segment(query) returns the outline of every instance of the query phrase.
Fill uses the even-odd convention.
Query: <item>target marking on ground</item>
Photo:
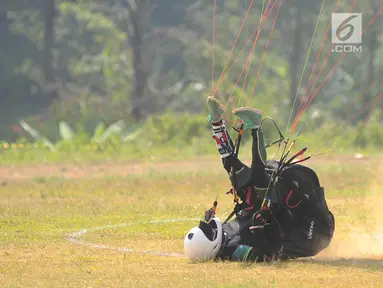
[[[66,234],[65,239],[74,244],[82,246],[86,246],[91,248],[109,250],[121,252],[126,253],[134,253],[152,255],[158,256],[173,257],[184,257],[183,253],[169,252],[158,251],[144,250],[136,250],[131,248],[125,247],[114,247],[109,245],[92,243],[81,238],[89,232],[101,230],[111,228],[116,228],[133,226],[143,224],[159,224],[168,223],[185,222],[198,221],[201,219],[193,218],[184,218],[182,219],[175,219],[157,220],[137,222],[132,222],[121,224],[100,226],[86,229],[82,229],[76,232]],[[372,238],[383,246],[383,234],[374,234]],[[351,235],[356,238],[360,237],[359,233]]]
[[[94,243],[87,241],[81,238],[89,232],[101,230],[109,228],[117,228],[124,227],[133,226],[141,224],[158,224],[169,223],[182,222],[197,221],[201,219],[193,218],[186,218],[184,219],[175,219],[155,220],[143,222],[133,222],[121,224],[112,225],[108,225],[86,229],[82,229],[76,232],[66,234],[65,239],[72,243],[77,245],[86,246],[92,248],[110,250],[122,252],[127,253],[135,253],[153,255],[157,256],[176,257],[184,257],[184,255],[180,253],[164,252],[159,251],[143,250],[135,250],[130,248],[124,247],[115,247],[107,245]]]

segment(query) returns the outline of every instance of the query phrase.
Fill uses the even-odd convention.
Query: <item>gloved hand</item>
[[[203,216],[203,221],[207,223],[215,216],[216,212],[217,204],[218,204],[217,200],[215,201],[214,202],[213,207],[212,207],[205,211],[204,218]]]
[[[252,224],[249,228],[251,232],[255,233],[258,229],[262,229],[267,225],[269,225],[272,218],[271,210],[270,209],[271,203],[270,199],[266,199],[265,203],[260,210],[256,211],[253,216],[252,220]]]
[[[272,216],[270,210],[258,210],[253,217],[257,222],[262,224],[269,223],[272,218]]]

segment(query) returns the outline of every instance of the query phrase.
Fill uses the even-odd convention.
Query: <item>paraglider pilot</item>
[[[208,118],[212,125],[216,146],[222,158],[223,165],[229,175],[232,185],[232,191],[241,201],[235,206],[235,219],[224,224],[214,216],[199,222],[199,226],[191,229],[187,234],[184,241],[185,255],[192,261],[203,261],[215,259],[223,259],[235,261],[256,261],[281,260],[314,256],[327,247],[331,242],[335,227],[333,215],[327,207],[323,189],[315,172],[308,167],[296,164],[287,166],[281,169],[278,161],[267,161],[267,155],[261,128],[262,112],[254,108],[244,107],[233,110],[233,114],[241,120],[245,130],[250,130],[252,137],[252,162],[250,167],[246,166],[235,156],[233,143],[222,118],[225,108],[215,97],[208,97],[207,101],[209,112]]]

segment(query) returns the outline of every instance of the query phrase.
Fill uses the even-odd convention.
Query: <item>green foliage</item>
[[[15,143],[0,142],[0,159],[1,163],[60,162],[87,162],[92,161],[146,159],[154,160],[159,159],[186,159],[195,157],[199,155],[212,155],[217,156],[216,146],[212,137],[210,124],[206,118],[206,114],[170,113],[151,116],[145,124],[127,124],[122,119],[108,126],[101,122],[97,124],[91,132],[71,129],[71,137],[65,137],[53,143],[42,134],[24,122],[23,126],[36,137],[34,142],[30,142],[30,138],[21,138]],[[306,155],[316,152],[318,154],[324,153],[335,154],[352,152],[375,153],[383,144],[383,132],[377,120],[380,116],[379,110],[373,114],[368,122],[359,124],[355,130],[346,123],[323,122],[316,128],[309,126],[303,132],[293,150],[308,146],[310,151]],[[270,121],[266,121],[263,127],[266,145],[276,140],[279,136],[274,125]],[[245,131],[240,153],[240,158],[251,159],[251,139],[249,131]],[[234,141],[237,135],[232,129],[233,124],[228,120],[227,127]],[[268,149],[269,159],[277,152],[277,146]],[[69,123],[61,121],[61,127],[69,127]],[[295,137],[299,126],[291,137]],[[58,125],[56,129],[60,130]]]
[[[59,128],[60,134],[63,140],[70,140],[74,137],[74,133],[69,124],[63,121],[60,121],[59,126]]]
[[[94,131],[94,133],[92,139],[98,139],[104,132],[106,128],[104,123],[103,122],[99,122],[101,123],[98,123]]]
[[[116,135],[120,136],[122,133],[126,125],[124,121],[123,120],[119,120],[121,121],[116,122],[111,125],[98,137],[91,139],[95,142],[100,144],[104,143],[109,139],[116,136]],[[99,130],[99,126],[95,128]],[[96,129],[94,134],[96,134]]]
[[[224,194],[230,183],[223,169],[216,170],[219,158],[190,162],[190,167],[177,163],[167,163],[165,172],[162,165],[152,165],[150,173],[146,173],[147,164],[90,166],[67,165],[65,170],[50,166],[49,175],[63,175],[74,178],[46,176],[44,166],[30,175],[30,169],[19,168],[10,170],[29,179],[22,181],[18,180],[2,181],[0,188],[1,200],[0,204],[1,222],[0,242],[2,251],[0,268],[3,287],[36,286],[43,288],[55,286],[60,287],[168,287],[238,287],[242,288],[301,287],[380,287],[382,278],[381,239],[379,230],[381,222],[381,197],[382,179],[378,159],[362,166],[358,158],[344,165],[340,162],[330,161],[315,168],[320,171],[321,184],[326,188],[326,199],[337,220],[337,233],[324,259],[312,259],[266,263],[232,263],[216,261],[206,263],[192,264],[185,259],[172,257],[161,257],[109,250],[99,248],[145,250],[172,253],[182,253],[184,236],[190,228],[198,224],[198,220],[163,223],[148,223],[153,220],[188,218],[199,218],[218,196],[217,216],[223,218],[233,210],[232,196]],[[87,234],[74,238],[83,243],[96,244],[98,249],[70,243],[65,235],[72,234],[87,228]],[[122,176],[133,167],[137,169],[138,174]],[[99,167],[107,167],[108,176]],[[243,277],[231,277],[231,275],[246,275]]]
[[[40,134],[37,130],[33,129],[29,124],[24,121],[21,121],[20,124],[29,134],[32,137],[37,141],[42,141],[50,150],[55,152],[56,150],[52,142],[44,136]]]
[[[91,9],[83,3],[77,4],[70,1],[64,1],[60,6],[63,27],[57,27],[64,29],[69,25],[76,29],[76,33],[72,35],[68,35],[68,39],[77,43],[76,53],[80,52],[79,58],[71,57],[68,68],[71,76],[90,81],[92,86],[103,89],[107,95],[111,96],[115,100],[120,100],[127,99],[127,92],[130,88],[129,81],[131,68],[130,61],[130,50],[126,48],[127,34],[120,29],[113,19],[104,14],[103,12]],[[67,50],[70,52],[70,47],[63,46],[63,51]],[[73,26],[73,20],[77,25]]]
[[[207,124],[199,114],[206,113],[205,100],[215,87],[224,71],[222,81],[216,95],[227,107],[226,119],[232,120],[231,110],[240,106],[250,106],[263,110],[265,116],[272,116],[284,131],[292,109],[290,88],[295,76],[299,81],[321,3],[301,0],[283,3],[272,37],[268,43],[278,2],[269,18],[265,19],[252,56],[248,58],[254,39],[249,39],[259,25],[264,1],[255,1],[240,35],[234,44],[250,1],[228,0],[217,3],[216,27],[213,47],[213,2],[164,0],[162,6],[152,0],[147,1],[145,26],[140,27],[144,35],[142,45],[143,69],[150,82],[137,106],[153,116],[139,127],[133,129],[130,113],[133,106],[131,89],[133,85],[135,56],[131,50],[132,23],[128,18],[129,11],[121,0],[109,1],[55,1],[57,11],[52,51],[55,82],[62,101],[54,112],[46,110],[51,101],[44,98],[44,18],[45,0],[15,1],[16,5],[6,4],[0,11],[0,34],[5,40],[0,50],[0,62],[4,67],[0,87],[5,91],[0,98],[13,107],[0,114],[0,131],[2,139],[16,139],[16,133],[10,135],[11,125],[23,119],[45,138],[35,137],[53,149],[52,142],[66,142],[61,147],[67,147],[72,140],[81,146],[82,141],[116,149],[121,145],[130,145],[137,155],[149,145],[180,146],[209,137]],[[382,117],[372,118],[366,127],[356,124],[369,114],[368,109],[357,115],[382,89],[382,81],[377,81],[364,93],[374,77],[378,76],[382,55],[382,34],[379,29],[382,19],[380,14],[369,27],[363,37],[363,53],[349,53],[322,88],[302,119],[308,123],[311,130],[320,131],[320,135],[308,133],[307,142],[314,142],[318,139],[345,146],[342,141],[347,138],[347,145],[369,148],[381,146],[379,126]],[[311,84],[323,68],[313,91],[315,91],[341,57],[340,53],[331,53],[324,67],[325,56],[331,47],[330,41],[322,42],[336,3],[324,2],[324,7],[298,95],[297,107],[303,96],[309,75],[321,49],[322,53],[312,75]],[[374,2],[370,0],[363,4],[357,4],[354,10],[362,11],[365,25],[378,11]],[[342,115],[342,133],[333,133],[322,123],[332,123],[349,103],[354,105]],[[339,12],[348,11],[352,4],[341,2],[338,8]],[[197,115],[179,116],[166,111],[187,112]],[[170,89],[175,83],[186,83],[182,90]],[[371,46],[375,30],[378,39],[374,52]],[[29,114],[38,114],[43,120],[33,122]],[[213,51],[214,55],[214,79],[210,78]],[[301,32],[301,44],[295,42],[296,31]],[[301,25],[297,25],[298,9],[302,14]],[[374,101],[372,107],[380,108],[380,101]],[[106,127],[120,120],[125,122],[125,128],[121,123]],[[274,132],[264,136],[274,139]],[[251,64],[244,69],[247,58]],[[46,113],[56,114],[52,117],[45,117]],[[20,101],[11,102],[18,96]]]
[[[85,149],[84,148],[88,146],[90,142],[89,134],[82,132],[75,134],[69,139],[64,139],[56,143],[56,147],[58,151],[62,151],[73,152],[80,150],[80,151]]]
[[[205,115],[192,115],[188,113],[180,114],[169,113],[156,116],[151,116],[144,127],[145,134],[153,144],[163,144],[169,143],[171,146],[173,142],[178,145],[188,145],[193,138],[207,138],[209,134],[210,125]]]
[[[81,130],[76,132],[71,128],[67,122],[63,121],[59,121],[59,132],[61,139],[54,144],[39,132],[24,121],[21,121],[21,125],[29,134],[33,139],[37,141],[41,141],[54,152],[59,151],[76,151],[76,149],[80,149],[83,147],[88,147],[91,143],[95,143],[98,145],[102,145],[109,142],[121,142],[123,133],[125,126],[125,122],[121,120],[111,125],[106,129],[104,123],[99,123],[96,127],[93,133],[94,136],[91,139],[89,133]]]
[[[353,132],[352,143],[353,144],[358,147],[365,148],[378,149],[383,146],[383,135],[380,122],[376,120],[378,120],[381,114],[381,110],[376,110],[368,122],[361,122],[356,128]]]

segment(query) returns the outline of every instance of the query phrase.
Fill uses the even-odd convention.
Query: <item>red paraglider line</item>
[[[262,20],[259,27],[257,36],[254,42],[252,47],[250,52],[248,56],[244,66],[238,78],[237,79],[235,87],[233,92],[226,103],[225,107],[226,105],[226,108],[228,104],[233,96],[241,78],[242,78],[242,75],[248,65],[250,60],[251,60],[252,53],[251,51],[254,51],[256,44],[260,34],[262,28],[264,23],[267,19],[270,14],[266,15],[264,16],[266,16],[264,20]],[[238,94],[234,102],[237,104],[239,95]],[[277,1],[279,0],[276,0],[274,3],[273,8]]]
[[[235,87],[231,95],[227,101],[225,105],[227,107],[228,104],[233,96],[235,92],[235,90],[238,86],[239,82],[242,77],[243,73],[248,66],[249,62],[251,58],[252,53],[250,52],[245,63],[245,64],[242,69],[240,74],[237,79]],[[251,51],[254,51],[256,43],[258,38],[256,38],[251,48]],[[238,99],[238,94],[234,102],[237,103]],[[246,82],[246,77],[245,80]]]
[[[297,111],[297,116],[300,113],[304,102],[305,97],[307,93],[309,85],[311,81],[311,79],[314,73],[315,69],[320,57],[323,50],[324,45],[327,38],[328,33],[331,27],[331,19],[329,23],[324,36],[323,40],[321,44],[320,51],[319,51],[315,62],[311,72],[306,86],[305,91],[301,99],[299,107]],[[333,13],[335,13],[337,10],[339,4],[339,0],[337,0],[336,5],[336,6]]]
[[[217,86],[214,92],[213,91],[214,96],[220,86],[223,82],[224,80],[224,76],[225,76],[229,73],[244,51],[248,45],[252,40],[252,39],[255,35],[260,27],[260,23],[258,26],[247,41],[245,45],[229,68],[225,75],[222,75],[225,73],[223,73],[218,81]],[[275,6],[278,0],[276,0],[270,9],[265,15],[266,19],[268,18]]]
[[[212,38],[213,36],[212,43],[212,92],[214,89],[214,85],[215,63],[214,64],[215,58],[215,43],[216,25],[216,0],[214,0],[214,4],[213,26],[213,33]]]
[[[350,52],[345,52],[342,57],[336,64],[333,68],[329,73],[326,78],[321,84],[319,88],[318,88],[313,96],[313,98],[310,102],[315,98],[320,89],[327,80],[329,76],[333,73],[334,68],[338,68],[337,67],[342,59]],[[363,31],[361,35],[363,35],[366,30],[367,27],[371,25],[371,24],[376,18],[378,14],[382,11],[383,5],[382,5],[380,10],[377,13],[372,19]]]
[[[245,72],[245,76],[242,88],[243,96],[244,97],[246,85],[247,83],[248,72],[250,67],[250,61],[246,61],[245,66],[246,67]],[[251,47],[250,55],[249,53],[248,59],[251,59],[253,56],[255,49],[256,44],[261,31],[262,30],[258,30],[257,36],[254,42],[255,46],[254,44],[252,48]]]
[[[383,75],[383,71],[382,71],[375,80],[373,80],[367,88],[361,93],[348,105],[347,106],[340,114],[338,118],[340,118],[345,115],[345,114],[353,104],[355,104],[361,97],[361,96],[365,94],[365,92],[369,90],[374,83]]]
[[[248,8],[244,19],[243,19],[242,23],[238,32],[234,43],[223,70],[219,79],[220,82],[222,78],[232,55],[236,46],[237,43],[240,35],[243,29],[244,25],[246,21],[250,11],[253,5],[254,1],[255,0],[252,0]],[[216,93],[218,88],[218,84],[214,91],[212,97],[213,95],[213,98]]]
[[[306,104],[302,110],[297,116],[295,121],[291,130],[291,134],[293,132],[296,127],[297,122],[298,124],[299,119],[303,113],[304,113],[307,108],[315,98],[318,92],[322,87],[329,77],[335,70],[338,66],[341,60],[345,57],[347,53],[345,53],[334,66],[326,77],[322,82],[319,87],[315,92],[311,98]]]
[[[352,102],[354,103],[356,103],[356,100],[361,96],[371,87],[373,83],[371,83],[357,98]],[[369,114],[366,117],[364,121],[365,122],[367,121],[369,116],[372,112],[374,108],[374,105],[371,110],[370,108]],[[352,89],[358,85],[361,81],[358,81],[357,83],[353,85]],[[383,75],[383,73],[382,73],[372,82],[376,82],[376,80]],[[335,119],[338,121],[342,120],[341,119],[341,117],[339,116]],[[316,156],[327,154],[328,153],[323,153]],[[331,128],[331,125],[330,125],[326,128]],[[362,108],[359,110],[363,110],[366,108]],[[351,104],[347,106],[349,106],[348,109],[352,104],[351,102]],[[359,112],[358,116],[360,114]],[[383,92],[382,90],[381,92]],[[363,124],[365,124],[364,122]]]
[[[307,108],[310,102],[310,97],[312,94],[314,88],[317,83],[319,78],[322,73],[324,68],[325,68],[329,58],[335,46],[335,44],[334,42],[329,50],[324,62],[323,63],[319,72],[313,84],[307,97],[308,98],[308,102],[304,105],[296,116],[291,132],[293,132],[300,117],[303,113]],[[352,13],[352,11],[356,3],[356,0],[354,0],[349,13]]]
[[[383,9],[383,5],[382,5],[379,10],[371,20],[366,26],[361,33],[361,35],[363,35],[366,29],[372,24]]]
[[[256,44],[258,41],[259,36],[260,36],[263,25],[263,21],[264,21],[263,17],[264,13],[262,15],[261,13],[260,29],[259,27],[258,32],[253,46],[250,53],[249,57],[250,61],[246,64],[246,68],[244,82],[242,87],[243,97],[245,96],[245,92],[246,84],[248,73],[250,66],[251,62],[251,59],[253,55],[255,50]],[[271,2],[271,0],[269,0],[266,6],[265,11],[267,11],[269,6]]]
[[[374,103],[376,105],[372,105],[372,107],[369,111],[367,115],[363,121],[363,125],[365,125],[368,120],[369,119],[371,115],[374,110],[374,106],[375,108],[379,102],[380,103],[382,101],[383,97],[383,90],[380,97],[379,96],[379,101],[378,101]]]
[[[293,126],[295,127],[298,121],[302,114],[307,108],[310,104],[315,98],[317,94],[324,84],[328,79],[336,68],[337,68],[339,64],[343,59],[349,52],[345,52],[339,61],[336,63],[327,76],[316,91],[315,92],[310,100],[306,105],[302,112],[297,117]],[[366,30],[366,28],[372,24],[372,23],[376,18],[378,14],[382,11],[383,5],[382,5],[378,12],[376,14],[368,24],[362,32],[361,35],[363,35]],[[293,127],[292,130],[293,132]]]
[[[369,112],[368,114],[362,123],[362,127],[366,125],[368,119],[374,109],[374,106],[372,106],[370,110],[369,108]],[[383,98],[383,91],[380,91],[371,102],[372,102],[376,99],[380,99],[379,101],[374,104],[378,104]],[[369,103],[365,105],[365,106],[358,110],[359,112],[357,116],[353,118],[352,119],[351,121],[355,119],[356,117],[360,115],[361,112],[365,110],[366,107],[370,106],[370,103]],[[331,149],[333,150],[324,153],[318,154],[317,154],[314,156],[319,156],[327,154],[330,152],[337,150],[335,149]],[[349,140],[348,140],[343,143],[345,143],[349,142]],[[326,127],[328,128],[332,127],[330,126]],[[339,120],[340,120],[340,118],[336,118]],[[321,147],[322,147],[325,145],[323,144]],[[294,162],[297,163],[299,162]],[[380,94],[380,98],[379,96]]]
[[[272,27],[272,29],[264,52],[262,58],[260,66],[258,70],[252,91],[249,101],[251,101],[252,96],[254,93],[256,86],[258,78],[259,78],[260,72],[262,68],[265,56],[268,50],[269,45],[271,41],[272,35],[274,31],[277,19],[278,19],[279,14],[280,10],[283,0],[280,0],[280,1],[277,12],[276,13]]]
[[[378,93],[372,100],[362,107],[362,109],[360,109],[358,113],[352,117],[350,121],[352,121],[356,119],[359,115],[375,102],[375,100],[381,99],[383,95],[383,92],[382,91]],[[372,106],[371,111],[373,108]]]

